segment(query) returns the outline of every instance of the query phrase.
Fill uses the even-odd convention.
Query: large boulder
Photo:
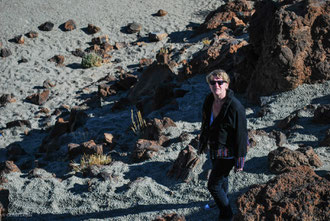
[[[330,220],[330,207],[328,206],[330,201],[330,188],[329,190],[330,181],[315,174],[313,170],[305,165],[297,168],[292,168],[285,173],[278,176],[264,184],[256,185],[252,186],[249,190],[238,198],[237,203],[238,212],[235,216],[234,220],[240,221],[263,220]]]
[[[249,36],[250,34],[250,46],[246,51],[249,61],[244,68],[240,68],[240,75],[244,77],[242,80],[247,86],[246,90],[249,98],[256,102],[260,96],[269,95],[275,92],[281,92],[291,90],[304,83],[311,83],[318,82],[330,79],[329,59],[330,31],[330,2],[313,0],[307,1],[303,0],[287,1],[271,1],[266,0],[257,2],[255,6],[256,10],[250,21]],[[249,83],[245,82],[248,78]]]

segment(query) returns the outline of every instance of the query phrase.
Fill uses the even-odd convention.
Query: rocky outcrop
[[[238,198],[237,203],[238,212],[235,216],[234,220],[239,221],[262,220],[330,220],[330,210],[329,206],[330,198],[330,188],[329,190],[330,181],[315,174],[313,170],[305,165],[297,168],[292,168],[287,172],[278,176],[264,184],[252,186],[249,190]]]
[[[152,158],[157,152],[163,148],[163,147],[159,145],[156,141],[147,140],[143,139],[139,139],[136,144],[135,148],[132,154],[132,157],[133,161],[138,162],[144,161]]]
[[[256,10],[250,21],[249,33],[250,37],[249,45],[246,49],[246,53],[247,61],[245,66],[240,68],[241,84],[245,81],[245,85],[248,85],[246,89],[249,98],[254,101],[257,101],[258,97],[276,92],[281,92],[291,90],[304,83],[310,83],[322,81],[330,79],[329,63],[329,59],[327,55],[329,53],[330,3],[327,1],[318,1],[314,0],[308,1],[301,0],[291,1],[265,1],[256,2],[255,6]],[[246,84],[247,79],[250,84]]]
[[[196,174],[195,175],[195,170],[200,163],[200,160],[196,153],[196,152],[192,146],[188,145],[187,147],[182,150],[179,154],[178,158],[175,161],[171,168],[168,172],[167,174],[169,177],[173,177],[177,179],[183,180],[185,182],[189,182],[193,179]]]
[[[275,150],[271,151],[268,155],[268,163],[270,171],[276,174],[278,174],[282,173],[286,171],[290,168],[292,167],[296,167],[304,165],[309,166],[318,167],[322,166],[322,162],[315,152],[314,151],[312,147],[302,147],[298,149],[295,151],[289,149],[285,147],[280,147]]]

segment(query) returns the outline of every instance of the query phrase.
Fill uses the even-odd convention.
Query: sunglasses
[[[221,85],[228,82],[226,81],[221,80],[217,81],[212,80],[208,83],[210,83],[210,85],[215,85],[217,83],[219,85]]]

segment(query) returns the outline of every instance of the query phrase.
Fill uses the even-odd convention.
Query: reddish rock
[[[243,22],[244,21],[240,19],[235,16],[231,19],[231,26],[233,30],[234,30],[238,28],[244,27],[247,25]]]
[[[329,128],[326,132],[325,138],[320,142],[320,146],[330,146],[330,130]]]
[[[75,29],[76,29],[76,22],[73,20],[72,19],[68,20],[67,22],[65,22],[63,26],[65,31],[71,31]]]
[[[9,198],[9,190],[2,188],[0,188],[0,220],[2,220],[2,218],[6,218],[4,217],[8,214]]]
[[[18,35],[20,36],[16,36],[14,39],[14,41],[18,44],[24,44],[25,40],[23,35]]]
[[[240,69],[239,75],[244,76],[246,88],[248,98],[253,101],[258,101],[259,96],[269,95],[273,93],[291,90],[304,83],[309,83],[318,82],[330,79],[329,62],[326,58],[328,53],[327,45],[330,44],[328,35],[330,24],[330,11],[329,2],[325,1],[306,1],[298,0],[296,1],[262,1],[256,2],[256,12],[251,18],[249,30],[250,44],[246,51],[246,65]]]
[[[153,60],[151,59],[143,58],[141,59],[140,59],[139,63],[140,67],[143,67],[151,65],[153,62]]]
[[[326,105],[321,105],[315,110],[313,120],[315,121],[313,122],[324,124],[330,124],[330,104],[324,104]]]
[[[152,158],[159,150],[163,148],[163,147],[159,145],[156,141],[147,140],[143,139],[139,139],[136,144],[135,148],[132,154],[132,159],[137,162],[144,161]]]
[[[291,150],[285,147],[280,147],[268,153],[268,164],[270,171],[276,174],[278,174],[282,173],[286,171],[290,168],[292,167],[296,167],[304,165],[309,166],[319,167],[323,164],[319,158],[315,153],[311,147],[309,147],[296,150],[298,151]]]
[[[52,82],[52,81],[48,79],[43,82],[43,86],[44,88],[49,89],[56,86],[55,82]],[[63,59],[64,61],[64,58]]]
[[[102,49],[106,52],[108,52],[114,49],[113,45],[112,45],[108,43],[102,43],[101,45],[101,49]]]
[[[330,186],[330,181],[315,174],[313,170],[306,166],[302,166],[300,167],[291,169],[287,172],[278,176],[264,184],[252,186],[249,190],[238,198],[237,203],[238,212],[233,219],[236,221],[265,220],[329,220],[330,216],[329,200],[330,193],[329,184]]]
[[[104,35],[102,36],[96,37],[92,39],[92,43],[98,45],[104,44],[105,43],[109,43],[109,39],[108,35]]]
[[[36,93],[31,95],[26,98],[28,100],[32,103],[37,105],[41,105],[45,103],[48,100],[50,92],[48,89],[40,93]]]
[[[30,128],[31,128],[31,124],[30,121],[26,120],[17,120],[13,121],[6,123],[6,128],[9,129],[7,128],[18,127],[22,127],[26,126]]]
[[[166,33],[162,33],[152,32],[154,33],[149,33],[149,41],[154,42],[161,41],[167,37],[169,35]]]
[[[178,158],[175,161],[171,168],[168,172],[167,175],[170,177],[174,177],[174,178],[183,180],[184,182],[188,182],[192,180],[195,174],[194,174],[196,166],[200,163],[200,160],[197,155],[196,152],[192,146],[188,145],[187,147],[182,150],[179,154]]]
[[[0,53],[0,57],[3,57],[4,58],[9,56],[12,55],[12,51],[11,53],[10,49],[5,48],[1,48]]]
[[[40,29],[38,30],[45,31],[51,31],[53,29],[54,25],[52,22],[46,22],[44,23],[38,27]]]
[[[283,129],[287,129],[291,127],[295,124],[296,124],[299,118],[298,113],[298,111],[296,111],[292,113],[288,116],[282,120],[279,121],[276,125],[278,128]]]
[[[38,37],[38,33],[34,31],[31,31],[29,32],[25,35],[29,38],[37,38]]]
[[[137,80],[137,76],[132,74],[126,73],[122,74],[121,74],[118,81],[116,83],[116,87],[120,90],[127,90],[131,88],[132,86],[136,84]]]
[[[116,42],[114,46],[115,48],[115,49],[119,50],[125,47],[127,47],[127,44],[124,42]]]
[[[110,133],[104,133],[104,140],[106,143],[110,148],[110,149],[114,149],[113,148],[115,145],[115,141],[114,136]]]
[[[16,99],[13,94],[2,94],[0,97],[0,106],[5,106],[6,104],[16,102]]]
[[[103,146],[101,145],[96,144],[93,139],[89,141],[85,142],[81,144],[81,147],[82,153],[87,154],[103,154]]]
[[[160,50],[156,55],[156,59],[159,64],[168,64],[170,61],[170,56],[171,56],[167,50],[163,51],[164,50]]]
[[[155,219],[152,221],[186,221],[185,217],[177,214],[175,213],[170,213],[172,214],[168,214],[162,215],[162,216]]]
[[[168,13],[168,12],[162,9],[158,10],[158,12],[156,14],[156,16],[158,16],[162,17],[167,15]]]
[[[100,31],[101,29],[98,27],[92,24],[88,24],[87,31],[89,34],[94,34]]]
[[[63,55],[55,55],[55,56],[49,59],[48,61],[54,62],[58,65],[63,65],[64,61],[65,60]]]
[[[19,172],[19,173],[21,172],[19,168],[15,165],[13,161],[4,161],[6,162],[1,162],[0,165],[0,176],[3,176],[1,175],[6,174],[14,172]]]
[[[117,88],[113,85],[102,84],[98,86],[98,94],[100,97],[104,97],[111,96],[117,94],[116,88],[117,90]]]
[[[279,131],[273,131],[270,133],[270,137],[271,137],[275,138],[276,142],[277,147],[278,146],[283,146],[286,142],[287,144],[287,138],[285,134]]]

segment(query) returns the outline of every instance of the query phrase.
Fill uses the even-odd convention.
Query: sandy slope
[[[0,0],[0,41],[4,48],[10,48],[14,55],[0,60],[0,94],[13,93],[18,101],[0,109],[0,128],[10,121],[20,119],[29,119],[32,125],[30,136],[25,136],[21,128],[6,129],[0,139],[0,159],[5,161],[4,148],[14,142],[19,142],[29,154],[34,154],[44,137],[45,119],[35,117],[40,107],[23,101],[27,96],[38,91],[44,80],[49,79],[57,83],[51,92],[51,99],[43,105],[52,111],[63,104],[73,106],[82,103],[82,93],[97,91],[97,80],[109,74],[118,75],[116,67],[120,66],[131,72],[135,72],[140,58],[154,58],[155,52],[165,45],[171,45],[178,49],[188,45],[187,53],[176,59],[190,58],[193,53],[202,47],[202,42],[196,42],[192,45],[182,40],[191,34],[185,26],[195,23],[201,23],[209,11],[217,8],[222,1],[210,0],[203,1],[191,0],[176,1],[170,0],[161,1],[151,0],[138,1],[120,0],[63,1],[35,0],[26,1],[10,0]],[[103,102],[103,108],[87,109],[89,119],[85,127],[63,137],[66,141],[79,143],[101,136],[105,131],[120,137],[118,146],[110,155],[117,161],[105,170],[114,171],[118,176],[118,182],[105,181],[68,175],[67,163],[60,160],[50,163],[45,169],[51,173],[56,173],[58,177],[70,177],[61,181],[55,178],[40,179],[27,177],[27,173],[13,173],[6,176],[9,182],[3,185],[10,193],[9,220],[60,220],[151,220],[159,215],[172,212],[184,215],[187,220],[216,220],[217,210],[204,211],[200,208],[211,198],[206,188],[206,171],[210,166],[208,160],[198,172],[198,178],[187,184],[169,178],[165,175],[180,152],[188,143],[174,142],[151,160],[141,163],[133,163],[122,152],[130,153],[133,147],[135,136],[128,130],[130,122],[130,109],[114,113],[110,111],[112,100]],[[144,26],[140,36],[145,37],[150,32],[167,32],[170,38],[158,43],[149,43],[144,46],[131,46],[112,53],[112,60],[121,59],[120,63],[106,64],[99,68],[85,69],[76,68],[81,59],[73,56],[70,51],[86,47],[93,36],[87,35],[82,29],[89,23],[99,26],[102,31],[94,36],[107,34],[110,38],[110,43],[136,41],[138,36],[122,33],[121,28],[134,21],[139,22]],[[275,122],[311,103],[316,104],[329,103],[330,81],[323,84],[303,85],[293,91],[263,98],[263,103],[270,106],[271,112],[261,118],[256,117],[260,107],[253,106],[241,98],[243,104],[247,107],[248,128],[255,129],[273,130]],[[201,106],[208,89],[203,76],[197,76],[183,83],[181,88],[189,91],[184,97],[178,99],[179,110],[172,111],[165,108],[151,114],[148,118],[168,116],[173,119],[178,127],[167,130],[167,135],[174,140],[184,132],[190,133],[192,138],[199,132],[201,111]],[[249,151],[245,172],[238,174],[230,174],[230,187],[231,205],[235,205],[235,198],[253,184],[265,182],[274,176],[267,170],[267,153],[276,148],[274,139],[260,136],[256,147]],[[329,170],[330,161],[327,157],[330,151],[328,147],[317,147],[318,142],[323,138],[326,125],[321,126],[310,124],[311,113],[303,112],[305,119],[298,128],[290,134],[287,146],[293,149],[297,148],[297,143],[305,143],[313,146],[325,164],[319,171]],[[38,31],[40,36],[35,39],[27,39],[23,46],[7,41],[12,38],[32,30]],[[77,23],[78,28],[70,32],[63,32],[57,27],[69,19],[74,19]],[[46,60],[57,54],[65,55],[65,67],[60,67]],[[56,25],[51,32],[41,32],[36,27],[47,21],[51,21]],[[160,9],[168,10],[168,15],[162,18],[151,16]],[[64,158],[67,145],[63,145],[60,152]],[[27,63],[17,64],[22,57],[28,59]],[[114,99],[126,96],[125,92]],[[54,124],[55,117],[48,120]],[[202,156],[204,162],[207,156]]]

